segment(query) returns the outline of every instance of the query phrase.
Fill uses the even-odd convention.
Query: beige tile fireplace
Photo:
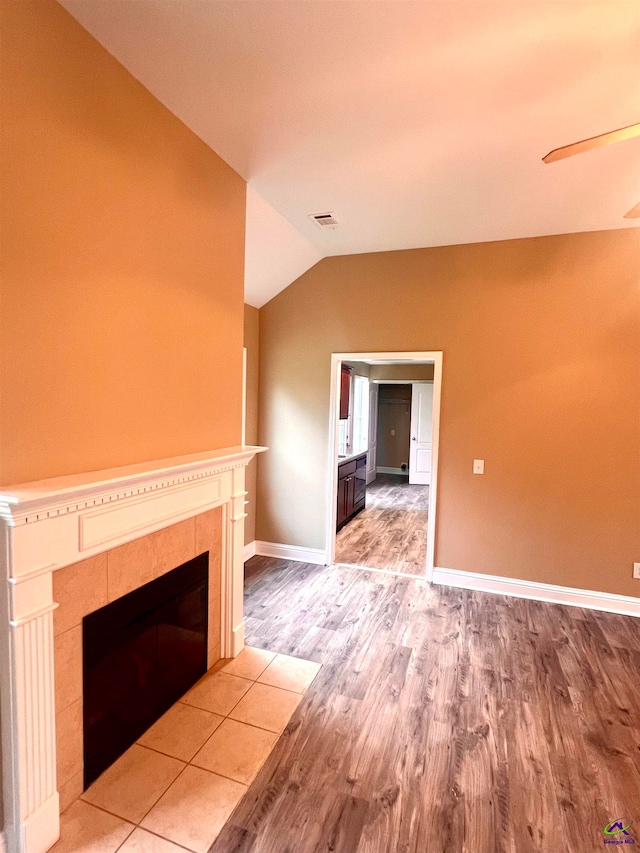
[[[53,596],[59,607],[54,612],[54,673],[55,685],[57,780],[61,813],[79,796],[83,788],[83,768],[82,619],[94,611],[205,552],[209,552],[208,650],[207,665],[209,669],[221,659],[221,622],[222,508],[218,507],[75,564],[63,568],[53,573]]]
[[[0,585],[0,695],[2,699],[3,787],[8,815],[7,837],[10,850],[20,853],[44,853],[58,839],[60,815],[83,791],[82,618],[205,552],[209,552],[207,667],[213,666],[221,657],[235,657],[244,646],[242,603],[243,562],[244,466],[263,448],[239,447],[158,462],[28,484],[0,494],[2,581]]]

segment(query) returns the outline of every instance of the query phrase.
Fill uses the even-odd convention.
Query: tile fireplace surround
[[[0,684],[2,735],[2,764],[6,839],[10,853],[45,853],[59,837],[60,810],[80,793],[82,762],[82,686],[77,664],[81,659],[81,625],[82,617],[172,569],[201,552],[209,550],[209,609],[212,628],[208,637],[209,667],[221,657],[235,657],[244,646],[243,599],[243,571],[245,466],[264,447],[240,446],[221,450],[28,484],[0,492]]]

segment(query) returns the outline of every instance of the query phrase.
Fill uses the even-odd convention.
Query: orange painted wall
[[[260,442],[271,449],[259,459],[257,539],[312,548],[324,548],[331,352],[443,350],[443,367],[436,556],[437,566],[636,596],[640,594],[640,582],[632,579],[632,563],[640,559],[640,230],[630,229],[427,249],[326,258],[260,309]],[[473,458],[486,459],[485,476],[472,475]]]
[[[245,182],[145,89],[54,0],[10,0],[2,5],[2,186],[0,483],[7,484],[240,444],[241,430]]]

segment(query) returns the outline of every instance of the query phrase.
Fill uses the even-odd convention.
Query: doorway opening
[[[405,353],[336,353],[332,355],[326,545],[328,562],[429,579],[433,575],[440,402],[442,375],[442,353],[429,351]]]

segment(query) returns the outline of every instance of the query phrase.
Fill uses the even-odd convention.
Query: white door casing
[[[432,456],[433,406],[433,383],[412,383],[411,422],[409,473],[409,483],[425,485],[431,484]]]
[[[378,405],[378,399],[379,389],[378,385],[374,383],[370,383],[369,394],[369,428],[366,481],[367,485],[376,479],[377,445]]]
[[[341,361],[365,361],[370,364],[386,364],[398,362],[434,363],[433,396],[432,467],[428,502],[426,570],[425,580],[432,581],[435,563],[435,541],[437,510],[437,489],[441,391],[443,378],[443,352],[436,350],[430,351],[391,352],[387,351],[331,353],[330,366],[330,387],[328,421],[328,431],[329,439],[327,443],[329,472],[326,485],[325,510],[325,563],[330,566],[335,559],[337,503],[338,437]]]

